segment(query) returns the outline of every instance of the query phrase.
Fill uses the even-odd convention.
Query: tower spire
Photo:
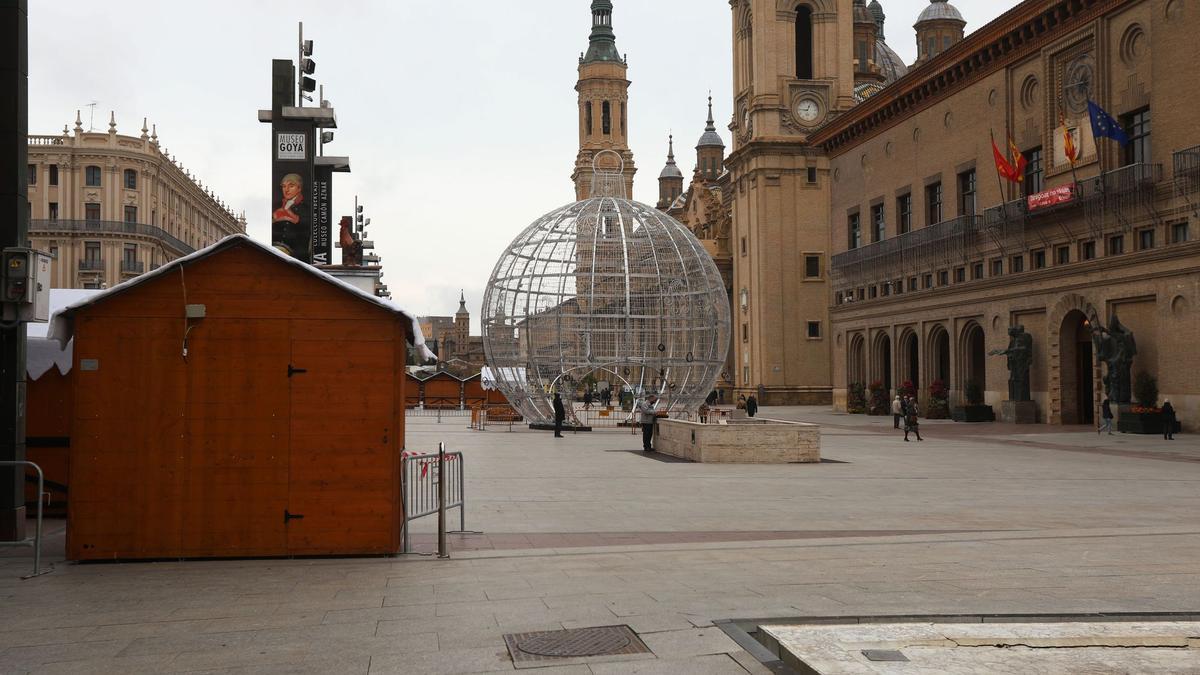
[[[624,62],[616,47],[615,35],[612,25],[613,4],[611,0],[593,0],[591,7],[593,19],[593,24],[589,42],[589,48],[581,63],[589,63],[605,61],[616,62]]]
[[[708,98],[708,114],[706,131],[716,131],[713,113],[712,96],[710,91]]]

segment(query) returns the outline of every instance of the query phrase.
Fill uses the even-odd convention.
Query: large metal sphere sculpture
[[[602,195],[564,206],[538,219],[507,247],[497,263],[484,295],[482,327],[487,360],[495,385],[530,423],[553,423],[552,396],[557,390],[567,402],[568,416],[574,415],[570,404],[587,389],[609,387],[614,403],[625,391],[636,397],[654,393],[660,397],[660,407],[673,416],[693,415],[712,390],[727,361],[730,329],[730,302],[719,271],[699,240],[678,221],[651,207],[623,198],[623,180],[619,170],[597,173],[592,193]]]

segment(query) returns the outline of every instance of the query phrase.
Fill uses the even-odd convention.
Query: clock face
[[[816,121],[820,115],[820,107],[818,103],[811,99],[806,99],[799,102],[796,107],[796,116],[802,121],[810,123]]]

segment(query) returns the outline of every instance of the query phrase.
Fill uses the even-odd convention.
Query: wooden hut
[[[406,340],[426,352],[419,328],[409,316],[389,304],[239,234],[55,314],[48,334],[63,343],[74,336],[73,370],[75,389],[72,419],[67,557],[74,560],[311,555],[383,554],[398,551],[402,527],[400,469],[404,424]]]
[[[463,381],[448,371],[442,371],[423,381],[424,405],[426,409],[459,410],[463,407],[462,399]]]
[[[73,389],[69,347],[63,348],[55,341],[32,336],[27,339],[26,458],[40,466],[44,474],[45,490],[48,494],[44,507],[46,516],[59,517],[66,515],[69,478],[69,458],[73,403]],[[38,499],[36,472],[31,468],[26,470],[25,501],[31,513]]]
[[[406,372],[405,377],[406,382],[405,389],[405,406],[409,409],[416,409],[422,406],[423,381],[411,372]]]
[[[476,374],[463,380],[463,394],[466,407],[471,408],[484,405],[488,402],[488,393],[484,388],[481,379],[480,374]]]

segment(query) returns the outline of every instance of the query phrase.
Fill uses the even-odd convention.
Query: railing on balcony
[[[121,272],[124,274],[132,274],[139,275],[143,273],[145,268],[144,262],[132,260],[121,260]]]
[[[966,261],[977,248],[983,219],[979,216],[961,216],[934,225],[838,254],[833,256],[831,268],[836,285],[843,286],[867,284],[895,280],[934,269]]]
[[[156,226],[134,223],[92,220],[61,220],[37,219],[30,222],[30,231],[42,233],[97,233],[130,234],[158,239],[167,247],[182,255],[193,253],[196,249]]]
[[[63,145],[65,144],[63,136],[37,135],[30,135],[28,138],[28,145]]]
[[[78,266],[80,272],[103,272],[105,268],[104,261],[100,259],[81,259]]]

